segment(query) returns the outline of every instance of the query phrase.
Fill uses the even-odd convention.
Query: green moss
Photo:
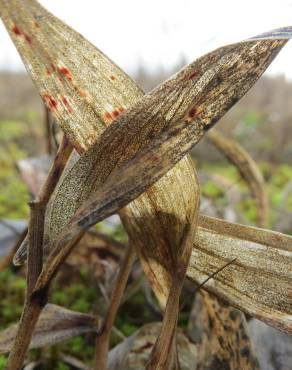
[[[20,138],[24,135],[25,135],[25,129],[24,125],[20,122],[11,120],[3,120],[5,121],[0,121],[0,134],[2,145],[4,141],[5,143],[10,142],[13,140]]]
[[[1,297],[0,304],[0,313],[1,311],[0,320],[0,328],[6,328],[10,324],[18,321],[21,314],[24,297],[25,288],[26,282],[24,277],[16,275],[11,269],[6,269],[0,273],[0,293]]]
[[[1,355],[0,358],[0,370],[4,370],[7,363],[7,356],[5,356]]]
[[[242,118],[242,122],[245,126],[249,127],[252,126],[256,126],[262,123],[263,121],[263,117],[258,112],[254,111],[248,111],[246,112],[245,112]]]
[[[219,198],[223,196],[224,196],[224,192],[222,188],[215,184],[211,181],[207,181],[202,187],[201,190],[203,195],[210,198]]]
[[[59,305],[64,306],[70,309],[86,313],[91,310],[91,303],[95,301],[96,297],[96,291],[92,285],[85,287],[86,283],[83,286],[83,284],[72,281],[69,286],[62,286],[62,289],[58,289],[59,284],[58,282],[54,284],[54,288],[51,295],[51,302]]]
[[[70,370],[70,367],[66,364],[62,363],[58,363],[56,369],[57,370]]]
[[[256,205],[254,199],[250,198],[249,199],[245,199],[237,204],[236,209],[238,212],[243,214],[247,220],[251,223],[256,224],[257,220],[257,214],[258,214]]]

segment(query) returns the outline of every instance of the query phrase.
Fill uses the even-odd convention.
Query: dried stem
[[[44,202],[34,201],[29,203],[30,211],[29,236],[28,264],[27,283],[27,298],[29,298],[33,291],[35,284],[42,269],[43,261],[43,246],[44,224],[46,204]]]
[[[151,356],[145,370],[168,370],[177,369],[178,364],[177,363],[178,359],[176,349],[176,332],[179,308],[179,301],[180,295],[182,288],[183,282],[179,279],[174,279],[167,302],[164,316],[163,318],[161,331],[151,353]]]
[[[33,288],[42,269],[43,233],[44,229],[45,204],[44,202],[30,202],[30,208],[31,210],[29,228],[29,241],[28,263],[26,299],[24,304],[24,308],[22,313],[13,347],[10,353],[8,361],[7,370],[16,370],[21,369],[28,349],[35,325],[43,308],[47,301],[47,294],[43,294],[32,296]]]
[[[118,309],[124,292],[131,269],[135,258],[134,248],[130,245],[129,248],[122,263],[120,270],[117,276],[115,284],[111,297],[110,305],[101,328],[96,344],[95,362],[94,369],[97,370],[107,370],[107,362],[109,347],[109,338]]]
[[[50,112],[46,105],[44,105],[44,115],[45,115],[44,119],[46,134],[46,145],[47,153],[50,155],[52,155],[53,151],[52,140],[52,128]]]
[[[61,143],[58,150],[52,166],[51,167],[45,182],[41,189],[37,198],[39,201],[47,203],[49,200],[55,188],[64,169],[66,164],[69,157],[72,152],[73,148],[66,136],[64,135]]]
[[[58,151],[53,165],[36,201],[30,203],[31,210],[29,228],[29,242],[26,298],[23,310],[14,344],[9,356],[7,370],[16,370],[21,369],[30,343],[34,328],[38,320],[40,314],[47,301],[47,293],[49,288],[49,284],[42,290],[33,295],[33,291],[38,278],[42,270],[43,261],[43,243],[44,223],[46,206],[63,170],[68,159],[72,151],[72,147],[65,135]]]
[[[41,188],[37,197],[37,201],[42,203],[46,206],[58,182],[73,149],[73,148],[66,136],[64,134],[62,141],[60,145],[53,163],[50,169],[47,177],[45,182]],[[23,255],[25,254],[26,250],[19,250],[17,254],[15,255],[14,260],[14,264],[21,264],[23,261]]]

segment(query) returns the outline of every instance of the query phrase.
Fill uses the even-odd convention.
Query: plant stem
[[[125,256],[115,282],[115,285],[111,297],[110,305],[101,328],[96,344],[95,361],[94,370],[107,370],[107,362],[109,347],[109,341],[110,335],[117,312],[124,292],[131,269],[135,258],[134,248],[130,246]]]
[[[29,203],[30,208],[31,212],[30,212],[29,237],[28,262],[27,285],[27,298],[29,299],[33,291],[35,284],[42,269],[43,261],[43,243],[44,227],[44,223],[46,204],[43,202],[34,201]]]
[[[50,112],[46,105],[44,103],[44,120],[46,132],[46,146],[47,152],[50,156],[51,155],[53,151],[52,142],[52,136],[51,119]]]
[[[160,333],[152,350],[149,361],[146,366],[146,370],[172,370],[177,368],[177,361],[178,361],[176,349],[176,332],[179,308],[179,299],[183,283],[181,280],[174,277],[174,279],[167,302],[165,312],[162,323],[162,327]]]
[[[47,204],[58,182],[68,160],[71,153],[72,153],[73,148],[68,140],[64,134],[62,141],[60,145],[53,163],[50,169],[47,177],[45,182],[41,188],[37,197],[37,201],[42,203]],[[23,255],[20,260],[18,255],[14,262],[17,264],[22,264],[23,260]],[[25,241],[28,237],[27,235]]]
[[[36,199],[42,202],[48,203],[49,200],[58,182],[67,162],[69,157],[72,152],[73,148],[69,141],[64,134],[62,141],[59,147],[53,163],[49,171],[48,175],[44,184],[40,190],[39,194]]]
[[[27,287],[26,298],[13,347],[10,353],[7,366],[7,370],[16,370],[21,369],[29,346],[34,329],[43,308],[47,302],[47,296],[49,284],[43,289],[35,294],[32,294],[38,278],[42,270],[43,264],[43,241],[44,223],[46,206],[57,184],[69,157],[73,149],[70,143],[64,135],[56,156],[45,183],[41,189],[36,201],[30,203],[31,210],[28,236],[29,238],[28,263],[27,278]]]
[[[32,334],[36,323],[43,308],[47,300],[47,294],[43,292],[38,295],[32,296],[32,294],[35,284],[42,269],[43,234],[44,228],[45,204],[44,202],[31,202],[30,206],[29,239],[28,264],[27,277],[27,287],[26,298],[21,318],[19,324],[14,344],[10,353],[7,366],[7,370],[21,370],[30,343]]]

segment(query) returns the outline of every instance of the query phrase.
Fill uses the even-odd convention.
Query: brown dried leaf
[[[63,201],[56,213],[55,224],[61,225],[65,223],[64,216],[69,214],[67,204],[72,205],[70,212],[74,213],[72,201],[76,187],[81,189],[97,187],[111,174],[108,184],[110,190],[106,193],[107,205],[103,204],[101,200],[96,200],[101,193],[92,195],[95,200],[91,205],[91,210],[95,210],[90,217],[90,200],[83,209],[86,210],[82,216],[82,210],[75,219],[75,228],[59,238],[68,240],[85,228],[125,205],[158,179],[177,162],[224,113],[232,105],[247,91],[269,64],[271,60],[287,40],[256,40],[236,44],[221,48],[201,58],[186,68],[139,101],[134,108],[130,109],[114,122],[99,138],[96,143],[76,164],[72,169],[71,174],[63,188]],[[134,175],[140,169],[145,172],[138,177],[144,181],[140,183],[138,187],[133,184]],[[141,148],[145,147],[144,152],[134,158],[131,165],[122,166]],[[189,107],[196,103],[201,107],[200,114],[190,115],[195,112]],[[126,187],[120,177],[130,172],[130,167],[133,172],[127,179]],[[157,136],[147,148],[145,143],[149,142],[149,135],[153,135],[153,129]],[[273,33],[276,38],[278,33],[282,38],[282,29]],[[195,66],[197,74],[190,79],[190,72],[194,73]],[[111,152],[112,162],[108,162],[108,152]],[[102,207],[103,215],[97,211],[98,207]],[[112,166],[117,166],[117,170],[111,171]],[[82,172],[90,175],[81,177]],[[135,121],[135,128],[129,127]],[[149,173],[155,174],[150,180]],[[94,158],[99,158],[99,162],[94,162]],[[125,132],[129,133],[126,137]]]
[[[36,197],[40,190],[45,180],[46,176],[49,171],[50,167],[52,163],[52,158],[48,155],[42,155],[42,156],[23,159],[19,160],[16,164],[22,178],[24,182],[27,186],[31,194]]]
[[[262,227],[266,227],[268,220],[268,199],[263,176],[255,161],[253,159],[240,145],[230,138],[227,138],[217,130],[213,129],[208,133],[207,138],[216,148],[224,154],[227,159],[237,167],[242,177],[246,182],[257,204],[258,218],[258,225]]]
[[[133,107],[120,116],[98,139],[96,144],[77,162],[59,188],[51,214],[50,233],[53,238],[62,230],[69,218],[91,193],[99,188],[115,168],[119,168],[127,161],[134,157],[137,152],[148,145],[153,137],[158,137],[160,133],[168,131],[170,136],[177,135],[177,140],[173,140],[176,147],[176,159],[172,158],[173,163],[178,161],[204,134],[253,84],[268,65],[273,57],[284,44],[285,40],[248,41],[224,47],[202,57],[184,69],[175,76],[148,94]],[[110,152],[111,162],[107,159]],[[182,144],[186,144],[184,150]]]
[[[37,323],[30,346],[30,348],[37,348],[58,343],[79,335],[91,332],[97,332],[97,325],[96,318],[90,315],[72,311],[56,305],[51,304],[47,304],[43,310]],[[11,326],[0,333],[0,353],[4,353],[9,352],[12,347],[17,330],[18,324]]]
[[[248,333],[247,323],[244,314],[220,301],[215,297],[202,290],[201,294],[196,295],[195,302],[193,307],[188,325],[188,336],[197,344],[198,352],[198,369],[202,370],[217,369],[223,369],[236,370],[241,369],[250,370],[259,369],[258,363],[253,351]]]
[[[88,194],[106,180],[116,165],[121,169],[114,172],[108,182],[106,196],[111,195],[106,206],[100,198],[92,208],[96,213],[89,217],[85,211],[83,222],[75,226],[75,236],[82,229],[113,212],[134,198],[169,169],[198,141],[205,131],[213,125],[253,84],[269,64],[291,35],[291,27],[265,35],[266,41],[259,38],[221,48],[199,59],[145,97],[132,109],[122,115],[100,138],[95,146],[74,167],[73,172],[78,169],[77,177],[71,177],[72,185],[69,180],[64,187],[62,203],[57,212],[56,220],[64,226],[77,207],[77,202],[72,201],[75,192],[81,199],[84,191]],[[96,137],[97,131],[95,123],[102,114],[108,117],[102,110],[97,113],[83,96],[80,87],[87,85],[92,89],[91,79],[80,73],[80,58],[85,55],[96,57],[96,51],[82,38],[68,48],[68,40],[75,40],[75,34],[41,8],[33,1],[2,1],[1,13],[33,75],[38,81],[40,87],[48,86],[50,93],[55,91],[63,99],[62,91],[68,91],[71,98],[77,101],[77,113],[68,108],[66,102],[62,105],[50,98],[55,96],[44,92],[44,98],[52,110],[61,107],[61,113],[55,112],[77,148],[81,152],[93,143],[91,132]],[[35,37],[37,48],[33,48],[34,38],[30,42],[25,31],[37,21],[41,21],[42,33],[46,25],[50,25],[46,30],[47,40],[57,40],[58,47],[48,48],[56,60],[62,56],[61,66],[57,65],[56,71],[49,71],[53,77],[49,84],[44,76],[44,69],[40,69],[51,58],[42,45],[43,33]],[[134,156],[137,151],[147,145],[152,137],[167,128],[169,130],[156,139],[143,154],[135,158],[131,165],[126,167],[133,171],[128,182],[136,180],[134,175],[137,169],[145,170],[139,178],[145,184],[131,185],[131,189],[119,181],[124,171],[121,166]],[[50,258],[55,263],[43,273],[48,279],[71,248],[67,248],[58,255],[57,248]],[[99,59],[93,57],[96,70],[108,71],[108,60],[99,53]],[[106,88],[99,92],[95,90],[94,102],[103,100],[102,92],[113,101],[116,95],[111,93]],[[155,154],[158,147],[162,153],[171,153],[171,158],[166,154],[162,164],[152,163],[161,157]],[[108,85],[112,78],[106,73],[99,81]],[[76,122],[81,122],[81,117],[91,123],[85,128],[80,125],[74,126]],[[69,71],[62,64],[67,55],[71,67]],[[139,165],[138,160],[145,158],[146,169],[144,165]],[[109,150],[113,159],[107,167]],[[141,93],[136,87],[133,100]],[[115,187],[121,184],[125,187],[117,192]],[[87,60],[87,66],[84,70],[89,73],[91,67]],[[16,21],[20,22],[24,28],[17,29]],[[70,205],[71,209],[62,209],[63,204]],[[13,5],[18,8],[17,12],[11,12]],[[74,234],[66,234],[67,242]],[[100,159],[97,166],[93,166],[96,158]],[[97,207],[102,206],[103,212],[99,214]],[[77,100],[74,93],[77,89],[79,94]],[[149,180],[149,173],[156,175]],[[119,69],[118,76],[122,75],[121,80],[124,76]],[[175,144],[179,149],[173,153]],[[79,74],[81,79],[74,84]],[[170,140],[166,145],[164,140]],[[119,194],[119,200],[114,199]],[[40,47],[41,53],[36,52]],[[105,70],[101,67],[106,64]],[[117,111],[113,116],[118,116]]]
[[[129,85],[124,84],[125,74],[105,56],[79,34],[51,14],[35,0],[0,0],[0,15],[28,71],[36,85],[42,98],[57,121],[66,133],[70,141],[79,152],[83,152],[94,143],[98,134],[104,130],[106,123],[110,123],[120,113],[132,105],[132,98],[142,93],[135,84]],[[113,84],[116,92],[111,93]]]
[[[2,15],[8,30],[45,101],[80,153],[87,149],[98,136],[117,116],[143,96],[143,92],[137,87],[135,83],[106,57],[78,34],[50,14],[34,1],[4,1]],[[185,183],[191,183],[191,178],[195,178],[193,167],[188,159],[185,159],[145,195],[131,205],[123,214],[123,219],[131,238],[135,238],[135,245],[141,249],[142,245],[140,235],[144,236],[150,229],[152,236],[151,243],[159,255],[169,247],[176,250],[185,230],[185,223],[191,220],[196,201],[196,185],[186,187]],[[86,165],[75,179],[73,195],[66,207],[65,213],[62,205],[65,200],[63,192],[75,175],[76,166],[70,170],[77,157],[76,152],[67,167],[67,176],[63,176],[58,189],[52,199],[47,216],[47,239],[53,239],[63,227],[76,210],[92,191],[98,189],[101,180],[95,181],[95,174],[90,175],[91,169]],[[164,305],[168,294],[170,278],[164,267],[157,263],[157,271],[153,268],[154,274],[164,275],[165,287],[154,288]],[[21,263],[25,255],[25,243],[15,257],[15,264]],[[30,44],[25,35],[33,35]],[[81,179],[87,179],[85,188]],[[63,102],[65,96],[70,107]],[[183,190],[185,196],[179,197]],[[113,168],[114,164],[109,169],[108,174]],[[141,230],[145,225],[145,233]],[[17,13],[12,10],[17,7]]]
[[[108,370],[144,370],[151,351],[154,345],[157,336],[161,329],[161,324],[157,323],[153,323],[144,326],[131,336],[111,350],[109,356],[109,361]],[[197,359],[197,350],[195,345],[189,341],[187,337],[179,330],[178,333],[178,351],[181,369],[182,370],[192,370],[196,369]]]
[[[241,310],[285,332],[292,333],[292,292],[291,288],[292,276],[292,237],[284,234],[258,228],[229,223],[225,221],[200,215],[198,228],[196,234],[187,276],[199,284],[221,267],[225,265],[228,260],[236,259],[228,268],[224,269],[205,284],[205,288]]]

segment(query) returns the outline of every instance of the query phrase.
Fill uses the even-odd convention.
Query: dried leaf
[[[17,161],[17,167],[24,182],[27,186],[31,194],[36,197],[44,182],[47,174],[49,170],[52,163],[52,158],[48,155],[42,155],[42,156],[23,159]]]
[[[137,152],[148,145],[152,137],[158,137],[159,133],[169,131],[170,136],[178,135],[173,145],[176,145],[177,157],[171,161],[178,161],[204,134],[253,84],[271,61],[271,56],[276,54],[286,41],[284,40],[265,41],[249,41],[221,48],[199,59],[140,100],[137,104],[122,115],[99,137],[96,144],[77,162],[59,188],[53,209],[51,213],[50,233],[53,238],[62,230],[69,218],[91,193],[99,188],[115,168],[121,167],[124,163],[134,157]],[[111,153],[111,161],[108,160],[108,153]],[[186,148],[182,149],[182,143],[186,144]]]
[[[79,153],[87,149],[104,129],[121,113],[131,106],[143,96],[143,92],[137,87],[135,83],[106,57],[78,34],[50,14],[34,1],[3,1],[3,15],[5,24],[42,96],[57,120],[69,136]],[[191,219],[196,200],[196,186],[184,186],[192,181],[190,177],[195,178],[193,167],[188,159],[184,159],[182,162],[144,196],[124,212],[123,219],[131,238],[135,238],[135,246],[142,248],[141,237],[135,234],[138,227],[143,236],[151,230],[152,238],[151,242],[160,256],[170,243],[175,250],[185,231],[185,222]],[[86,165],[75,179],[73,196],[63,212],[64,190],[75,175],[76,166],[70,170],[77,157],[75,152],[67,168],[67,177],[63,176],[58,189],[53,196],[47,217],[47,239],[53,239],[75,211],[93,190],[97,190],[100,181],[95,181],[95,175],[90,177],[91,168]],[[163,275],[166,282],[163,288],[154,288],[162,303],[165,304],[171,279],[164,267],[159,264],[155,273]],[[14,260],[16,264],[22,263],[27,242],[18,252]],[[78,179],[87,178],[87,186],[77,184]],[[30,43],[24,35],[33,35]],[[183,198],[179,197],[183,189],[184,193]],[[13,7],[19,9],[15,13]],[[142,227],[147,226],[144,233]]]
[[[217,130],[213,129],[208,133],[207,138],[213,145],[225,155],[227,159],[237,167],[242,177],[246,182],[248,187],[249,187],[257,205],[258,219],[258,225],[262,227],[266,227],[268,220],[268,199],[265,187],[264,179],[256,163],[252,158],[240,145],[230,138],[227,138]]]
[[[80,35],[51,14],[35,0],[0,0],[0,15],[32,78],[35,83],[42,98],[57,121],[66,133],[70,141],[79,152],[87,150],[95,141],[98,134],[105,129],[105,123],[110,123],[116,116],[132,105],[132,95],[136,96],[142,93],[135,83],[131,86],[124,84],[125,74],[92,45]],[[111,94],[112,84],[116,87],[115,95]]]
[[[144,370],[157,336],[161,329],[161,325],[157,323],[153,323],[144,326],[131,336],[111,350],[109,356],[109,361],[108,370]],[[178,350],[181,370],[192,370],[196,369],[197,359],[197,350],[195,345],[189,341],[187,337],[180,331],[178,331]]]
[[[229,260],[236,259],[228,268],[224,269],[205,284],[205,288],[241,310],[265,322],[269,325],[285,332],[292,333],[292,292],[291,288],[292,276],[292,236],[257,228],[235,224],[202,215],[199,219],[199,225],[195,238],[190,264],[188,269],[187,276],[199,284],[223,265]]]
[[[200,370],[219,369],[225,369],[233,370],[244,369],[246,370],[259,369],[258,363],[252,348],[251,342],[248,333],[247,323],[244,314],[219,300],[215,297],[203,291],[197,295],[193,306],[188,325],[188,335],[193,342],[197,344],[199,368]]]
[[[111,175],[107,185],[110,190],[106,192],[107,206],[99,198],[102,191],[92,197],[95,201],[89,201],[79,212],[65,233],[58,239],[67,242],[82,230],[125,205],[144,191],[176,163],[225,112],[237,100],[241,97],[256,80],[287,40],[256,40],[236,44],[221,48],[201,58],[186,68],[139,101],[134,108],[127,111],[99,137],[96,144],[78,161],[72,169],[70,178],[64,187],[63,193],[65,198],[59,208],[54,223],[60,225],[65,222],[64,217],[68,210],[62,209],[62,205],[70,203],[74,195],[72,189],[80,188],[85,189],[103,183],[110,174],[112,166],[119,166]],[[159,132],[159,124],[161,133],[146,147],[145,142],[155,127],[155,132]],[[203,108],[199,115],[189,116],[194,110],[189,107],[195,103]],[[122,164],[128,161],[142,147],[146,149],[141,154],[135,156],[132,162],[123,168]],[[134,175],[139,170],[144,172],[135,178],[135,182],[142,180],[138,186],[133,185]],[[194,73],[195,66],[198,74],[192,77],[196,84],[191,83],[189,78],[190,72]],[[129,167],[133,171],[122,184],[121,177],[130,172]],[[84,179],[80,175],[83,171],[91,176]],[[69,250],[61,252],[59,263]],[[277,37],[277,32],[282,36],[282,29],[274,32],[274,37]],[[62,247],[59,243],[58,249],[54,253],[55,257]],[[132,121],[136,123],[134,129],[130,127]],[[112,161],[108,161],[108,152],[110,152]],[[98,207],[102,207],[103,213],[99,212]],[[155,174],[150,180],[149,173]],[[179,107],[174,105],[179,101]],[[166,95],[170,99],[163,99]],[[93,160],[99,158],[98,163]],[[158,165],[157,160],[161,160]],[[126,137],[125,132],[129,133]]]
[[[69,180],[64,187],[65,192],[56,219],[62,227],[74,213],[77,203],[72,201],[75,192],[81,199],[83,189],[88,194],[106,180],[116,166],[121,169],[114,172],[107,184],[106,196],[111,195],[106,206],[100,198],[92,208],[96,213],[90,216],[86,211],[83,219],[75,229],[76,235],[83,229],[128,203],[171,168],[230,107],[249,89],[262,73],[291,35],[291,28],[287,27],[264,36],[267,40],[259,38],[221,48],[199,59],[168,81],[140,100],[136,106],[120,116],[106,131],[91,150],[77,162],[72,171],[79,169],[78,175],[79,185],[76,177],[71,177],[72,187]],[[62,100],[63,105],[54,96],[43,90],[43,97],[62,123],[76,147],[81,152],[88,148],[95,139],[97,131],[95,124],[102,115],[109,117],[102,109],[95,114],[96,105],[91,102],[103,101],[97,92],[89,104],[80,88],[88,81],[96,81],[90,70],[90,57],[87,61],[86,77],[80,73],[80,57],[85,55],[95,56],[96,50],[88,46],[85,40],[81,38],[73,47],[68,48],[68,40],[75,40],[75,34],[68,27],[64,32],[64,25],[48,14],[33,1],[2,1],[1,13],[33,75],[38,81],[40,87],[48,86],[50,93],[55,91]],[[51,24],[46,31],[47,39],[55,41],[53,59],[62,62],[49,71],[53,82],[47,84],[43,68],[51,57],[42,45],[43,34],[35,32],[34,38],[27,34],[26,28],[39,21],[40,30],[46,25]],[[137,168],[145,171],[138,178],[146,184],[132,185],[130,191],[122,181],[123,189],[116,189],[114,185],[121,186],[121,181],[113,182],[124,176],[122,165],[132,158],[138,150],[146,146],[154,135],[158,136],[146,151],[125,167],[133,171],[129,183],[137,180],[134,175]],[[58,244],[60,248],[55,250],[50,259],[53,263],[42,276],[51,276],[70,248],[63,251],[58,255],[62,245]],[[64,87],[74,102],[77,111],[73,112],[64,101],[62,92]],[[118,76],[105,74],[99,81],[108,85],[111,79],[124,74],[118,69]],[[96,65],[103,72],[101,66],[109,61],[100,54],[100,58]],[[167,153],[160,165],[154,162],[160,159],[161,154],[156,156],[158,147],[161,153]],[[106,89],[101,89],[107,99],[115,99]],[[139,159],[144,159],[148,169],[138,163]],[[61,207],[68,203],[72,208],[68,210]],[[112,117],[119,116],[115,106]],[[108,152],[111,152],[111,161],[108,167]],[[68,240],[75,234],[62,235]],[[61,65],[68,55],[68,65]],[[17,21],[22,22],[23,29],[18,28]],[[19,12],[9,11],[15,5]],[[88,122],[88,126],[82,128],[82,122]],[[141,94],[136,88],[133,96]],[[149,180],[149,173],[156,175]],[[100,205],[104,212],[97,212]],[[95,167],[95,158],[100,158]],[[78,100],[74,95],[78,89]],[[93,65],[97,59],[92,57]],[[35,53],[40,47],[41,53]],[[159,137],[158,133],[166,130]],[[118,194],[120,199],[114,199]],[[93,141],[91,133],[95,136]],[[80,81],[75,80],[80,76]]]
[[[72,311],[52,304],[47,304],[43,310],[36,326],[30,346],[30,348],[37,348],[58,343],[79,335],[91,332],[97,332],[97,325],[96,318],[90,315]],[[0,333],[0,353],[4,353],[9,352],[12,347],[17,330],[18,325],[16,324],[8,328]]]

